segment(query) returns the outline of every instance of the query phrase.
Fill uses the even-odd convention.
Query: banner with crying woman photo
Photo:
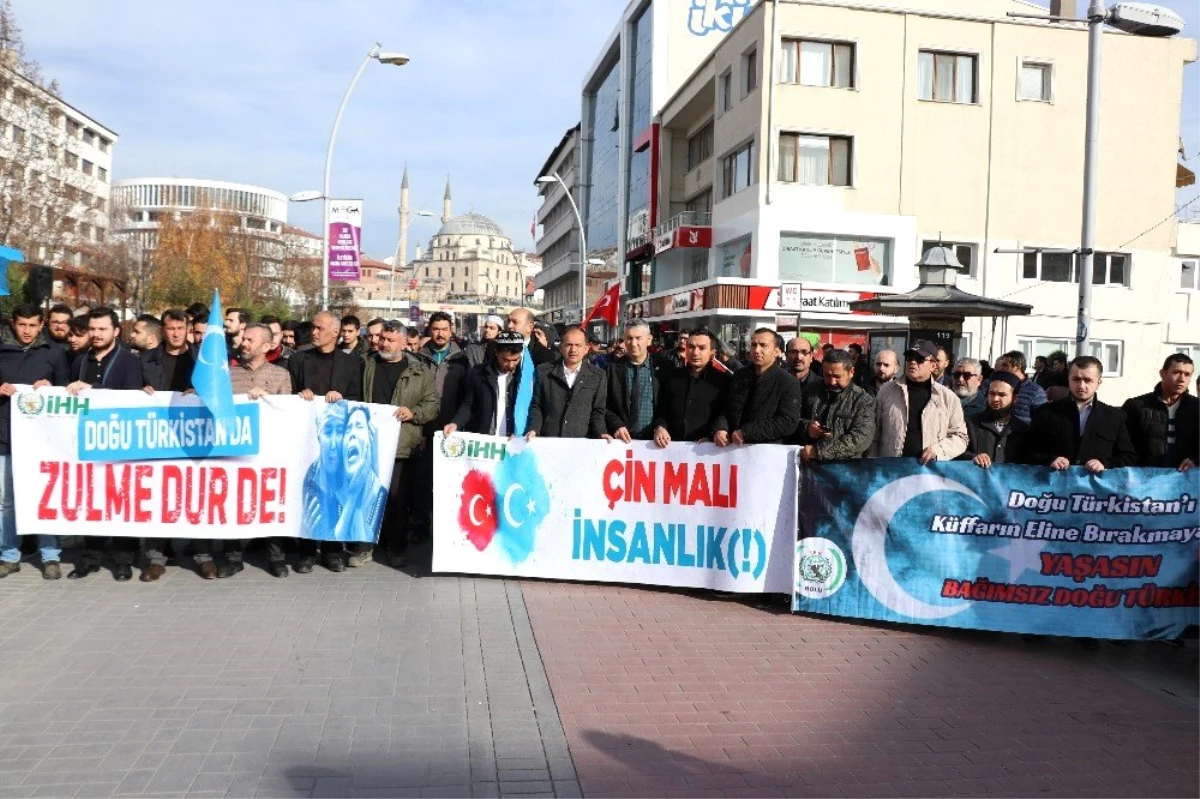
[[[305,400],[297,396],[235,397],[232,417],[217,420],[197,396],[166,392],[150,395],[134,391],[89,390],[73,397],[64,389],[19,387],[12,403],[12,449],[18,530],[25,535],[37,534],[238,539],[279,536],[331,541],[375,541],[382,521],[400,428],[392,406],[343,401]]]

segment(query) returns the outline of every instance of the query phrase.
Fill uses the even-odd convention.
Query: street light
[[[1146,3],[1121,2],[1106,10],[1103,0],[1091,0],[1087,13],[1088,35],[1088,63],[1085,138],[1083,212],[1079,266],[1079,299],[1077,321],[1076,356],[1090,355],[1090,319],[1095,239],[1095,217],[1098,158],[1099,104],[1103,26],[1107,24],[1118,30],[1139,36],[1164,37],[1178,34],[1184,27],[1183,19],[1168,9]]]
[[[395,276],[397,269],[404,269],[407,264],[407,252],[401,252],[403,242],[403,249],[407,249],[406,244],[410,213],[420,217],[433,217],[432,213],[424,210],[408,211],[401,211],[400,226],[400,236],[397,243],[397,247],[394,255],[389,284],[389,312],[395,314],[395,299],[394,295],[395,281]]]
[[[343,113],[349,99],[361,75],[370,61],[374,59],[383,64],[402,66],[410,60],[405,54],[381,50],[378,41],[367,53],[355,74],[344,95],[335,117],[327,148],[321,196],[323,200],[322,261],[322,291],[321,310],[328,310],[329,299],[329,201],[333,150]]]
[[[537,185],[547,185],[558,182],[563,188],[579,227],[580,253],[579,271],[580,275],[579,299],[580,309],[580,324],[582,325],[586,312],[586,279],[588,265],[593,263],[588,257],[583,221],[577,205],[570,190],[557,172],[541,176],[536,179]],[[597,259],[595,263],[600,264],[605,263]]]

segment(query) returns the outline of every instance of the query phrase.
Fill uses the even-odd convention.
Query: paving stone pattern
[[[539,659],[518,583],[457,577],[410,577],[376,563],[338,576],[321,569],[279,580],[254,567],[233,578],[209,583],[173,566],[157,584],[115,583],[107,569],[82,581],[45,582],[31,563],[0,583],[0,652],[0,797],[221,796],[342,797],[581,795],[564,736]]]
[[[1071,639],[1028,641],[1016,636],[849,623],[768,611],[714,596],[625,587],[526,581],[524,595],[584,794],[589,797],[776,796],[1194,796],[1200,794],[1195,643],[1179,650],[1160,643],[1087,650]]]

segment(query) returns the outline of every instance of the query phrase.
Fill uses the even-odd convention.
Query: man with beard
[[[366,335],[369,351],[374,352],[378,351],[379,339],[383,329],[384,319],[376,317],[369,320],[366,325]]]
[[[653,439],[658,446],[665,447],[673,441],[684,442],[699,442],[711,439],[717,422],[726,408],[732,374],[714,366],[716,338],[708,328],[699,328],[687,335],[687,359],[685,365],[671,371],[662,382],[654,426]]]
[[[450,436],[459,428],[465,432],[506,437],[513,435],[514,425],[514,408],[520,376],[520,369],[525,344],[518,332],[505,331],[495,338],[491,361],[472,369],[468,376],[462,402],[453,419],[443,429],[444,436]]]
[[[788,342],[785,349],[785,359],[788,372],[792,377],[800,383],[802,394],[817,389],[821,384],[821,374],[813,370],[813,346],[804,336],[797,335]]]
[[[242,308],[229,308],[225,313],[224,326],[227,342],[227,351],[230,355],[231,361],[236,358],[236,354],[240,352],[241,338],[244,331],[251,320],[249,313]]]
[[[1014,374],[1021,382],[1014,405],[1013,415],[1027,424],[1031,424],[1034,411],[1047,403],[1046,393],[1037,383],[1028,378],[1026,371],[1027,367],[1027,360],[1025,354],[1019,350],[1014,350],[1006,353],[998,358],[995,367],[995,372],[1008,372]]]
[[[71,371],[72,382],[66,387],[70,394],[77,395],[90,389],[103,389],[140,391],[144,388],[139,357],[120,343],[119,319],[116,311],[101,306],[88,313],[90,349],[73,363]],[[114,536],[112,550],[114,579],[123,582],[132,579],[132,564],[138,548],[138,538],[130,536]],[[79,552],[79,560],[67,579],[80,579],[99,571],[104,542],[103,537],[85,536]]]
[[[43,335],[41,311],[34,304],[23,304],[15,307],[12,314],[12,340],[6,336],[0,343],[0,579],[20,570],[21,549],[16,527],[13,476],[13,463],[10,453],[10,429],[12,412],[12,397],[17,394],[16,384],[30,384],[35,390],[47,386],[64,386],[67,380],[68,366],[65,350],[60,346],[52,343]],[[61,552],[56,535],[39,535],[39,541],[44,579],[55,580],[61,576],[59,561]]]
[[[267,354],[272,348],[274,336],[270,328],[263,323],[248,324],[242,335],[240,357],[230,371],[232,391],[237,395],[245,395],[253,401],[266,396],[291,395],[291,377],[283,367],[268,362]],[[230,578],[243,570],[244,540],[224,540],[225,562],[218,570],[212,560],[213,540],[196,540],[194,544],[194,560],[203,579]],[[268,538],[266,541],[269,571],[276,578],[286,577],[288,573],[282,542],[280,538]]]
[[[52,306],[49,312],[47,322],[47,337],[50,342],[66,349],[70,320],[74,317],[71,310],[67,305],[59,303]]]
[[[362,401],[361,374],[361,358],[338,349],[339,319],[326,310],[316,315],[312,323],[312,348],[298,352],[289,359],[288,367],[294,392],[304,399],[311,400],[318,395],[323,395],[329,404],[343,400]],[[310,539],[299,539],[297,543],[298,559],[294,571],[302,574],[311,572],[314,566],[318,549],[318,541]],[[339,542],[321,541],[319,545],[325,567],[334,572],[342,572],[347,567],[342,556],[343,548]]]
[[[267,362],[285,369],[293,351],[283,344],[283,326],[279,318],[273,315],[265,315],[259,320],[259,324],[265,325],[271,331],[271,346],[266,356]]]
[[[895,379],[899,368],[899,362],[897,354],[889,349],[885,349],[875,355],[873,365],[873,378],[867,381],[863,388],[874,398],[884,386]]]
[[[624,336],[625,357],[614,360],[607,367],[608,398],[606,404],[606,439],[610,437],[628,443],[633,440],[647,440],[653,438],[655,411],[661,386],[668,372],[668,367],[648,352],[652,339],[648,324],[641,320],[632,320],[626,324]]]
[[[1194,371],[1194,364],[1191,358],[1181,353],[1175,353],[1167,357],[1160,372],[1160,381],[1150,393],[1128,400],[1123,407],[1131,441],[1137,452],[1137,465],[1169,468],[1186,471],[1200,462],[1200,401],[1188,391]]]
[[[422,367],[418,358],[407,353],[406,330],[399,322],[389,321],[383,324],[377,351],[365,356],[362,381],[364,396],[367,402],[396,406],[395,416],[401,424],[390,488],[378,541],[386,549],[391,566],[398,569],[406,566],[406,552],[409,542],[409,524],[415,493],[419,482],[417,478],[418,457],[423,441],[423,426],[437,419],[441,407],[432,370]],[[350,565],[364,565],[371,560],[376,545],[369,543],[350,543]]]
[[[754,332],[750,344],[750,365],[739,370],[733,375],[727,412],[714,424],[714,443],[721,448],[730,444],[780,443],[795,432],[801,416],[802,394],[801,384],[777,365],[783,346],[782,338],[775,330],[760,328]]]
[[[88,328],[88,319],[84,317],[73,317],[68,324],[68,332],[66,345],[69,364],[72,368],[70,372],[74,373],[74,366],[76,362],[90,347],[90,340]]]
[[[999,372],[994,375],[987,388],[986,408],[967,419],[969,441],[967,450],[959,459],[970,460],[980,468],[989,468],[994,463],[1024,463],[1026,437],[1030,426],[1013,416],[1015,399],[1020,387],[1020,379],[1010,372]]]
[[[825,357],[822,369],[822,386],[804,395],[800,423],[797,429],[801,451],[801,458],[807,464],[812,462],[861,458],[871,445],[875,430],[875,400],[854,382],[856,357],[848,351],[834,350]]]

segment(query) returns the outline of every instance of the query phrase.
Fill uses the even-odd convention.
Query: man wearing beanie
[[[1014,403],[1021,386],[1021,379],[1011,372],[995,372],[987,388],[985,409],[967,418],[969,440],[968,449],[960,459],[970,459],[980,468],[988,468],[994,463],[1025,463],[1025,438],[1030,426],[1013,415]]]

